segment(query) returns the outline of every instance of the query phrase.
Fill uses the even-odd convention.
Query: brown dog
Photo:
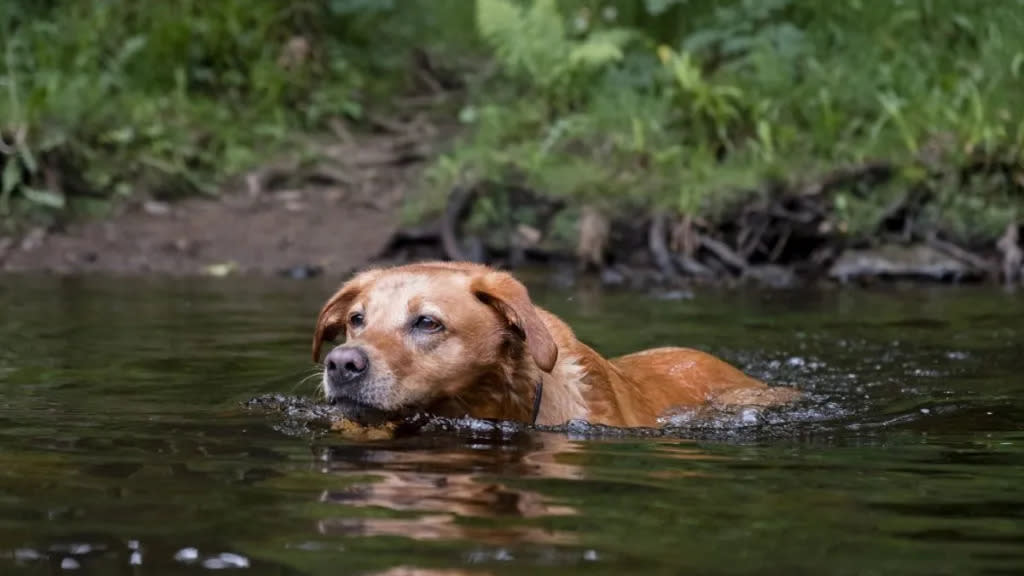
[[[793,400],[798,394],[793,388],[770,388],[709,354],[686,348],[658,348],[608,360],[577,340],[565,322],[532,304],[526,288],[509,274],[476,264],[432,262],[365,271],[346,283],[321,309],[313,343],[314,361],[318,361],[322,344],[344,335],[345,343],[332,349],[324,359],[323,389],[329,401],[344,406],[349,417],[364,424],[394,419],[413,412],[426,412],[440,416],[500,419],[552,425],[575,419],[613,426],[656,426],[667,412],[713,404],[769,405]]]

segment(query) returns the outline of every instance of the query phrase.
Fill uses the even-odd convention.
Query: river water
[[[1024,564],[1024,295],[971,286],[799,291],[698,291],[691,299],[533,286],[534,299],[569,321],[582,339],[609,356],[664,344],[693,346],[718,354],[761,378],[806,389],[809,400],[788,411],[686,424],[675,434],[657,439],[599,434],[577,425],[565,432],[424,434],[395,440],[359,441],[295,430],[276,414],[247,410],[240,403],[260,393],[314,394],[308,347],[316,312],[334,287],[330,282],[238,279],[204,280],[2,277],[0,286],[0,574],[197,574],[224,569],[259,575],[403,573],[398,568],[449,570],[453,574],[1022,574]]]

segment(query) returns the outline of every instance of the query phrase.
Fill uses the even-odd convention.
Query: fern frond
[[[499,62],[510,73],[523,75],[543,87],[551,87],[561,78],[568,63],[568,44],[561,16],[554,0],[536,0],[526,12],[509,0],[477,0],[477,21],[478,29],[485,40],[493,46]]]
[[[610,29],[596,32],[590,35],[587,39],[573,47],[569,54],[569,60],[574,68],[599,68],[620,61],[624,56],[624,48],[633,36],[629,31],[622,29]]]
[[[494,44],[501,44],[506,42],[508,38],[517,34],[522,30],[524,18],[521,9],[513,3],[506,0],[477,0],[476,12],[477,28],[483,37]]]

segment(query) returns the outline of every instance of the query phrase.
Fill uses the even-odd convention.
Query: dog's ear
[[[527,349],[537,365],[545,372],[550,372],[556,363],[558,354],[557,346],[530,299],[526,287],[510,275],[502,272],[489,272],[473,279],[471,289],[476,297],[499,312],[510,326],[524,338]]]
[[[342,286],[327,302],[320,311],[318,318],[313,341],[313,361],[318,363],[322,346],[325,341],[333,341],[344,328],[347,320],[347,314],[354,301],[380,271],[372,270],[362,273],[353,278]]]

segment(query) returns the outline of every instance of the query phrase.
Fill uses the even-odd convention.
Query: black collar
[[[543,392],[543,378],[539,377],[535,387],[535,395],[531,421],[532,424],[536,425],[537,420],[539,413]]]

